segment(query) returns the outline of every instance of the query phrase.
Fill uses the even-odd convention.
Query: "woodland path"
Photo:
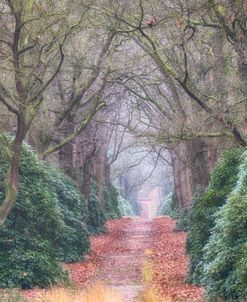
[[[133,302],[138,295],[143,289],[145,285],[143,281],[143,266],[145,259],[145,252],[149,248],[152,239],[151,228],[151,221],[145,220],[141,218],[133,218],[130,222],[127,228],[123,232],[117,243],[118,247],[117,251],[105,253],[101,268],[97,274],[93,278],[93,282],[102,283],[117,290],[125,299],[125,301]]]
[[[192,285],[186,283],[186,279],[188,260],[185,254],[185,250],[186,232],[175,232],[175,221],[168,217],[162,217],[148,220],[137,217],[131,218],[124,218],[117,220],[111,220],[107,222],[108,233],[91,237],[92,251],[88,258],[84,262],[67,265],[69,270],[74,284],[81,289],[88,285],[99,283],[115,289],[129,302],[135,301],[135,299],[144,288],[151,286],[158,290],[161,296],[166,298],[166,301],[175,301],[179,300],[188,301],[198,301],[202,300],[203,292],[202,288]]]
[[[150,286],[156,289],[159,293],[167,302],[178,301],[202,301],[203,291],[200,287],[186,283],[186,279],[188,260],[185,254],[185,250],[186,232],[175,232],[175,221],[168,217],[160,217],[153,220],[148,220],[137,217],[131,218],[122,218],[118,220],[111,220],[107,222],[108,233],[91,237],[91,242],[92,250],[85,260],[80,262],[64,265],[69,272],[75,288],[80,289],[99,283],[109,287],[113,288],[122,295],[125,301],[134,302],[136,297],[143,291],[143,289]],[[42,295],[48,291],[34,289],[24,292],[25,296],[30,298]]]

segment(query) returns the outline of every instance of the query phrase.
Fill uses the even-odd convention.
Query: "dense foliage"
[[[170,192],[163,201],[160,206],[158,213],[158,215],[167,215],[172,217],[176,219],[176,225],[175,229],[178,231],[188,231],[189,227],[190,219],[190,212],[191,208],[189,207],[183,208],[185,209],[180,209],[178,203],[175,192]]]
[[[172,217],[176,217],[177,216],[178,208],[179,208],[178,203],[175,192],[171,192],[171,193],[167,195],[163,202],[161,204],[158,212],[160,216],[161,215],[167,215]]]
[[[216,224],[212,231],[212,234],[207,244],[204,249],[204,272],[203,282],[210,298],[215,298],[243,300],[243,301],[247,299],[247,190],[247,152],[245,152],[243,162],[240,167],[240,171],[238,175],[238,180],[236,186],[227,199],[226,203],[221,207],[216,216]],[[236,177],[233,169],[230,177]]]
[[[134,215],[140,215],[140,206],[137,200],[134,200],[130,199],[131,204],[134,212]]]
[[[104,200],[105,202],[105,208],[106,218],[116,219],[121,217],[121,215],[119,207],[119,194],[117,190],[113,185],[114,184],[111,184],[105,188]]]
[[[89,235],[87,229],[86,222],[87,212],[84,200],[83,200],[82,196],[77,189],[73,181],[68,177],[66,175],[55,169],[50,167],[49,170],[49,174],[52,182],[51,183],[55,190],[61,211],[63,215],[63,219],[66,226],[64,231],[63,236],[58,252],[62,261],[69,262],[74,262],[83,259],[83,255],[89,250],[90,246],[89,239]]]
[[[178,231],[189,231],[190,227],[191,219],[190,221],[191,213],[191,206],[188,206],[184,208],[177,211],[176,216],[176,223],[175,230]]]
[[[88,205],[87,206],[88,210],[87,221],[88,230],[93,234],[98,234],[106,231],[106,229],[105,225],[106,219],[105,214],[100,205],[100,203],[98,195],[98,187],[96,182],[95,181],[91,181],[90,187],[90,191],[89,196],[87,201]]]
[[[40,162],[29,148],[25,146],[22,151],[20,170],[20,190],[18,195],[17,202],[0,232],[0,287],[15,287],[30,288],[36,286],[44,287],[64,279],[65,274],[57,260],[57,250],[62,239],[62,235],[66,227],[58,203],[55,192],[51,189],[49,176],[45,167],[42,162]],[[3,178],[8,168],[9,162],[6,158],[2,148],[0,148],[0,201],[4,199]]]
[[[189,256],[189,269],[188,280],[192,283],[201,283],[203,275],[203,249],[208,240],[210,235],[210,231],[215,224],[215,217],[214,215],[217,211],[226,201],[227,195],[231,192],[235,185],[237,180],[238,167],[240,162],[241,155],[241,150],[232,150],[225,153],[212,173],[210,184],[206,192],[201,195],[197,194],[195,198],[190,218],[190,230],[187,241],[187,252]]]
[[[121,216],[134,216],[134,212],[131,202],[130,202],[122,197],[122,196],[119,195],[119,208]]]
[[[36,286],[45,287],[50,285],[67,279],[67,275],[63,270],[59,262],[61,260],[70,262],[80,260],[89,248],[88,232],[84,223],[86,217],[85,206],[81,196],[72,180],[57,170],[47,165],[38,159],[26,144],[22,150],[20,169],[20,189],[16,204],[0,232],[0,287],[14,287],[31,288]],[[8,154],[7,150],[10,144],[11,139],[6,139],[1,141],[0,155],[0,203],[4,197],[3,179],[9,165]]]

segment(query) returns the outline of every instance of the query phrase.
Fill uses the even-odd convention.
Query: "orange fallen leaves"
[[[119,246],[118,242],[118,238],[123,235],[125,230],[129,224],[131,220],[130,218],[124,218],[117,220],[111,220],[107,221],[107,234],[97,235],[91,237],[91,251],[86,257],[84,261],[75,263],[67,264],[63,264],[64,268],[68,270],[72,282],[75,287],[84,287],[90,285],[91,279],[100,267],[105,254],[108,252],[117,251],[121,251],[123,248],[123,246]],[[28,290],[22,291],[22,295],[31,300],[34,298],[45,295],[49,290],[37,289]]]
[[[162,217],[160,218],[156,218],[152,223],[152,245],[151,247],[153,251],[153,276],[152,285],[158,288],[159,292],[162,296],[177,300],[182,300],[193,301],[202,300],[203,294],[203,290],[200,286],[191,285],[186,283],[187,268],[188,260],[185,254],[185,250],[186,232],[174,232],[175,223],[170,217]]]
[[[81,287],[90,284],[90,279],[96,272],[100,267],[105,254],[109,252],[114,252],[123,250],[123,246],[118,244],[119,240],[118,239],[124,234],[124,230],[126,229],[130,222],[130,218],[123,218],[118,220],[111,220],[107,221],[107,228],[108,232],[105,234],[92,236],[90,239],[92,249],[90,253],[83,262],[68,264],[63,265],[69,272],[72,281],[75,286]]]
[[[157,289],[159,295],[167,301],[179,300],[182,301],[197,301],[202,300],[203,294],[203,288],[196,286],[187,284],[186,281],[187,266],[188,260],[185,254],[185,248],[186,232],[174,232],[175,223],[171,218],[165,217],[153,219],[150,235],[152,243],[145,251],[143,255],[148,262],[150,261],[152,269],[152,280],[149,282],[151,287]],[[101,269],[104,258],[107,253],[120,253],[126,251],[127,247],[123,244],[123,240],[118,240],[124,237],[125,231],[128,227],[130,223],[129,217],[117,220],[111,220],[107,222],[108,233],[91,237],[92,252],[86,257],[85,261],[71,264],[64,264],[65,268],[69,271],[73,284],[78,288],[85,287],[91,284],[94,275]],[[31,298],[39,296],[42,292],[35,289],[25,293],[25,296]],[[123,262],[123,268],[126,266]],[[122,267],[118,265],[120,270]],[[47,292],[43,290],[43,294]],[[127,251],[131,254],[132,251]]]

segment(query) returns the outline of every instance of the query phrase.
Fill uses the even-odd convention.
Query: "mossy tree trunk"
[[[0,207],[0,227],[3,225],[11,210],[15,204],[17,196],[19,189],[19,167],[21,154],[21,150],[22,144],[26,134],[26,127],[25,118],[23,113],[18,113],[18,122],[16,135],[13,144],[13,152],[11,161],[10,166],[4,180],[5,197],[3,202]]]

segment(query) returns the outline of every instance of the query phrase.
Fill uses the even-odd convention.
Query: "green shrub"
[[[119,195],[119,209],[122,217],[123,216],[134,216],[134,211],[132,206],[130,202],[122,197],[122,196]]]
[[[171,193],[167,195],[163,202],[161,203],[159,211],[159,215],[167,215],[175,218],[176,216],[177,218],[178,210],[179,208],[178,203],[175,192],[171,192]]]
[[[119,208],[119,194],[116,188],[111,184],[109,186],[105,188],[104,200],[105,202],[105,211],[106,217],[107,219],[111,218],[112,219],[116,219],[121,217],[121,214]]]
[[[95,181],[91,181],[90,187],[90,191],[88,199],[88,209],[87,224],[89,232],[93,234],[97,234],[105,232],[106,230],[105,224],[106,220],[105,214],[101,207],[100,208],[100,203],[98,195],[98,187],[96,182]]]
[[[190,215],[191,207],[188,206],[188,207],[181,209],[179,207],[175,192],[171,192],[171,193],[167,195],[163,202],[161,204],[158,213],[160,215],[166,215],[171,216],[171,217],[176,219],[176,231],[188,231],[190,224]]]
[[[189,256],[189,266],[188,281],[196,284],[202,282],[203,270],[203,256],[204,254],[203,249],[206,243],[208,242],[211,230],[215,224],[215,217],[214,215],[218,210],[226,201],[227,196],[231,192],[235,185],[237,180],[238,168],[241,158],[242,150],[232,150],[224,153],[218,164],[212,172],[210,183],[208,188],[204,194],[197,194],[194,199],[193,206],[190,217],[190,229],[186,245],[187,253]]]
[[[46,168],[43,163],[38,160],[28,146],[24,146],[22,150],[20,169],[20,189],[18,194],[17,201],[0,232],[0,287],[14,287],[31,288],[37,286],[44,287],[48,286],[52,283],[56,283],[66,279],[66,274],[62,269],[57,259],[57,251],[62,238],[62,235],[66,227],[63,220],[63,216],[58,205],[57,197],[50,184],[50,178]],[[0,203],[4,200],[4,195],[3,180],[9,165],[4,149],[0,145]]]
[[[59,248],[58,253],[62,261],[69,262],[73,262],[82,260],[85,253],[89,251],[90,246],[88,230],[87,229],[86,222],[87,212],[85,203],[81,195],[77,189],[75,184],[72,179],[67,176],[55,168],[49,167],[49,173],[51,180],[52,186],[55,190],[61,211],[63,215],[63,219],[66,227],[62,235],[62,239]]]
[[[133,208],[134,215],[138,216],[139,214],[140,216],[140,212],[141,208],[139,203],[136,197],[132,198],[134,199],[130,198],[129,201],[131,204],[132,210]]]
[[[189,206],[186,207],[177,211],[176,216],[176,225],[175,230],[178,231],[189,231],[190,227],[190,223],[191,207]]]
[[[158,213],[160,215],[166,215],[170,216],[175,219],[176,219],[176,225],[175,230],[178,231],[188,231],[190,226],[190,217],[191,207],[188,207],[181,209],[179,207],[175,192],[171,192],[171,193],[167,195],[163,202],[161,204]]]
[[[216,224],[212,231],[212,234],[207,244],[204,249],[204,271],[203,284],[205,285],[208,296],[213,299],[220,298],[227,300],[247,300],[247,189],[247,151],[244,154],[244,160],[240,167],[240,171],[238,177],[238,181],[236,187],[232,192],[227,199],[226,204],[223,205],[216,215]]]

